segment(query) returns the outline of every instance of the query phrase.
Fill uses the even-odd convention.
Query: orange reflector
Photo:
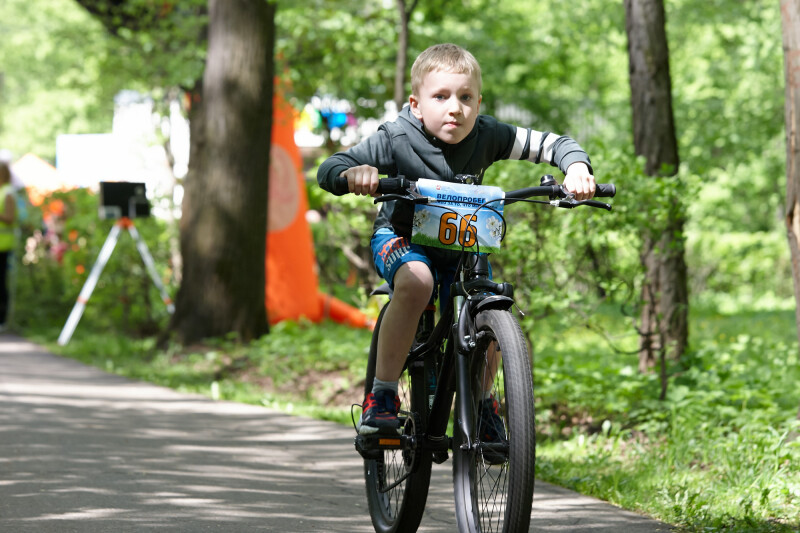
[[[396,438],[380,438],[379,441],[379,446],[400,446],[401,442],[400,438],[394,439]]]

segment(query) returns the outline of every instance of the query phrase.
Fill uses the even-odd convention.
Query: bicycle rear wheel
[[[363,461],[369,511],[376,532],[387,533],[415,532],[420,524],[426,503],[431,472],[431,451],[413,450],[383,450],[379,459]],[[405,432],[421,434],[424,430],[422,426],[427,422],[427,389],[424,377],[422,362],[404,370],[399,380],[400,418]],[[365,393],[371,391],[377,360],[377,339],[386,307],[384,307],[377,320],[371,343],[365,383]]]
[[[468,440],[473,446],[461,449],[467,441],[456,426],[453,445],[454,491],[459,532],[527,532],[529,527],[534,485],[535,443],[535,430],[532,374],[525,340],[519,325],[510,312],[498,310],[486,310],[476,316],[478,343],[471,356],[471,387],[474,434]],[[490,392],[503,427],[496,431],[493,439],[487,439],[487,421],[481,422],[481,404],[485,401],[484,392]],[[500,357],[491,355],[495,346],[502,352]]]

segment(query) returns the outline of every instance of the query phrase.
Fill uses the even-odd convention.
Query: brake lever
[[[374,204],[377,204],[383,202],[394,200],[404,200],[409,201],[414,199],[408,195],[392,194],[384,195],[374,198]]]
[[[579,205],[585,205],[610,211],[612,210],[612,205],[606,203],[593,200],[587,200],[585,201],[579,202]]]
[[[407,194],[403,195],[399,194],[391,194],[383,195],[374,199],[374,204],[376,204],[392,200],[400,200],[410,202],[416,204],[426,204],[435,202],[435,198],[420,195],[416,190],[409,190]]]
[[[609,204],[592,200],[577,201],[570,197],[562,200],[551,200],[550,205],[557,207],[571,209],[577,207],[586,206],[604,209],[608,211],[612,211],[612,206]]]

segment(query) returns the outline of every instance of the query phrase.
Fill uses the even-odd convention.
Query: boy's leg
[[[397,381],[401,373],[406,357],[414,339],[419,320],[430,300],[434,284],[433,274],[426,263],[419,261],[410,261],[399,267],[394,277],[394,293],[382,320],[378,341],[378,355],[376,369],[376,376],[379,380],[392,382]]]
[[[412,260],[402,264],[397,270],[393,278],[394,291],[392,298],[383,316],[379,332],[375,378],[371,392],[367,394],[363,407],[362,416],[357,426],[359,434],[366,435],[376,433],[393,433],[399,431],[397,384],[407,356],[415,335],[419,319],[428,303],[433,289],[433,275],[425,262]]]
[[[398,411],[400,402],[397,396],[398,380],[414,338],[419,319],[430,299],[434,285],[434,276],[428,264],[428,259],[422,247],[410,244],[406,238],[400,237],[388,230],[379,230],[373,236],[371,245],[377,271],[393,287],[393,296],[383,316],[378,338],[375,380],[371,391],[365,397],[362,415],[357,426],[359,434],[392,433],[399,430]]]

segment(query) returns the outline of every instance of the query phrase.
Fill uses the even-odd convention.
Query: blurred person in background
[[[11,184],[11,175],[10,166],[4,161],[0,160],[0,331],[5,330],[9,304],[8,275],[8,267],[12,251],[14,247],[14,227],[16,220],[16,204],[13,186]]]

